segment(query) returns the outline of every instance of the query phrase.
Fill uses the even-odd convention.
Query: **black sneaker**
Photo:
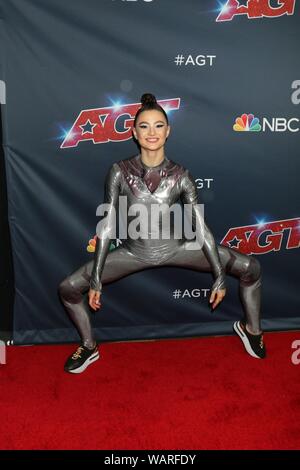
[[[243,342],[246,350],[251,356],[262,359],[266,357],[266,350],[263,339],[263,334],[254,335],[249,333],[246,328],[244,324],[240,321],[236,321],[233,325],[233,329],[239,336]]]
[[[63,369],[67,372],[74,373],[81,373],[92,363],[99,359],[99,352],[96,344],[94,349],[89,349],[81,344],[77,349],[67,360]]]

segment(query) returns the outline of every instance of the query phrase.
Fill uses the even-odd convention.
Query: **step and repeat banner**
[[[63,278],[94,257],[97,218],[95,209],[102,202],[105,176],[113,163],[137,154],[139,150],[132,138],[131,127],[143,93],[152,92],[168,113],[172,129],[165,148],[167,157],[189,169],[197,185],[200,202],[205,203],[205,218],[218,243],[258,257],[263,271],[262,300],[263,329],[268,330],[300,329],[299,306],[299,273],[300,213],[299,200],[300,58],[299,49],[300,29],[299,6],[297,0],[222,0],[73,0],[67,3],[56,0],[0,0],[0,80],[3,141],[7,178],[9,225],[12,241],[15,282],[14,326],[13,339],[15,344],[53,343],[78,341],[79,337],[60,300],[57,289]],[[228,294],[213,314],[208,303],[212,279],[211,274],[167,267],[151,269],[134,274],[103,287],[102,309],[96,313],[90,312],[98,341],[176,337],[232,333],[232,322],[243,315],[236,279],[228,277]]]

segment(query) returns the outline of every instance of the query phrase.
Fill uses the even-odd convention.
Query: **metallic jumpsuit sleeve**
[[[101,277],[107,255],[109,250],[110,242],[114,237],[115,219],[115,214],[118,202],[118,197],[120,192],[121,170],[119,166],[114,162],[108,173],[105,182],[105,194],[104,203],[107,204],[107,213],[105,217],[104,216],[99,224],[102,224],[101,229],[101,233],[97,236],[93,267],[90,280],[90,288],[97,291],[102,291]]]
[[[203,219],[201,212],[197,206],[198,201],[198,197],[196,185],[189,171],[186,170],[181,179],[181,199],[184,204],[193,204],[192,213],[192,226],[194,231],[196,227],[201,227],[200,218],[204,227],[204,238],[203,251],[211,266],[214,278],[214,283],[211,290],[218,289],[223,289],[226,287],[225,282],[225,274],[222,267],[217,247],[213,235],[211,231]],[[199,223],[196,225],[196,219],[199,218]]]

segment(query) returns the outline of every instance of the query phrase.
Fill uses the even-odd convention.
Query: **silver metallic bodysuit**
[[[132,273],[156,266],[178,266],[200,271],[212,272],[214,280],[212,289],[225,289],[225,273],[239,278],[240,296],[246,321],[254,334],[260,332],[260,297],[261,275],[260,263],[252,256],[245,255],[231,248],[216,244],[213,235],[204,221],[198,205],[197,187],[189,171],[165,157],[162,163],[155,167],[148,167],[142,162],[140,153],[133,157],[113,164],[107,176],[105,184],[105,199],[108,209],[103,228],[103,236],[97,239],[94,260],[86,263],[62,281],[59,287],[60,298],[79,332],[84,345],[91,348],[95,341],[93,336],[86,304],[83,300],[83,294],[91,288],[101,292],[103,284],[117,280]],[[148,217],[154,204],[165,204],[167,208],[179,202],[192,205],[191,224],[193,229],[204,226],[204,242],[201,250],[189,249],[189,244],[194,242],[185,238],[177,239],[174,235],[174,225],[170,223],[170,238],[165,240],[161,224],[162,218],[158,219],[158,238],[153,238],[150,228],[146,237],[125,238],[120,246],[109,252],[110,240],[109,234],[113,224],[114,211],[118,212],[119,196],[126,196],[128,209],[137,203],[144,205]],[[133,218],[128,216],[127,220],[128,226]]]

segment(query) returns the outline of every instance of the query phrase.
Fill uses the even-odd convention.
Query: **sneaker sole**
[[[78,374],[84,372],[85,369],[91,364],[96,361],[100,358],[99,352],[97,352],[91,356],[79,367],[75,369],[69,370],[66,372]]]
[[[235,321],[233,326],[234,330],[238,335],[241,339],[247,352],[253,357],[260,359],[261,359],[252,349],[249,341],[247,337],[242,330],[239,325],[239,321]]]

